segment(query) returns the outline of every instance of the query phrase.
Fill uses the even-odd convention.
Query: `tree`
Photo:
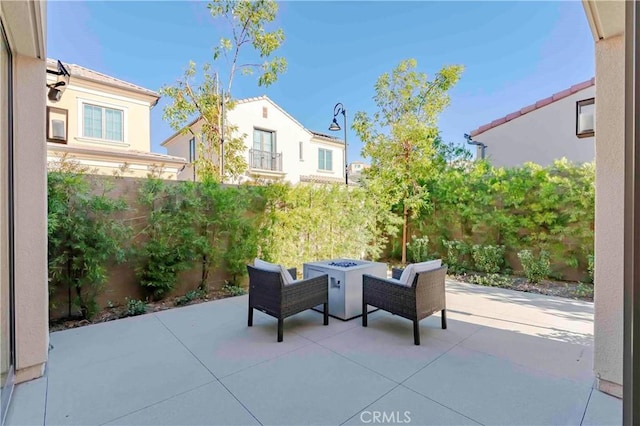
[[[174,130],[193,134],[197,142],[198,155],[195,164],[198,178],[210,177],[222,182],[225,177],[235,179],[246,170],[247,165],[244,159],[244,135],[238,135],[237,127],[226,121],[226,112],[234,108],[232,89],[236,72],[247,75],[258,73],[258,86],[267,86],[275,82],[286,69],[287,64],[285,58],[272,56],[285,39],[282,29],[267,31],[265,27],[276,18],[278,4],[272,0],[215,0],[207,5],[211,15],[216,20],[227,24],[230,36],[221,38],[214,50],[213,61],[220,65],[217,69],[206,63],[202,66],[202,74],[199,79],[196,63],[191,60],[182,78],[178,79],[174,86],[165,86],[159,91],[162,95],[172,99],[172,103],[164,108],[163,116]],[[187,126],[194,115],[202,118],[202,132],[197,134]],[[227,66],[225,87],[220,83],[222,62]]]
[[[353,127],[364,144],[363,155],[371,158],[371,167],[365,173],[364,183],[372,193],[387,193],[383,198],[390,208],[396,206],[402,213],[402,262],[406,264],[407,225],[409,218],[417,212],[427,201],[426,187],[421,184],[428,176],[434,165],[433,158],[437,151],[434,143],[438,135],[437,122],[439,114],[449,105],[448,91],[459,79],[464,67],[457,65],[443,67],[430,81],[425,73],[416,70],[417,62],[414,58],[403,61],[389,73],[381,74],[376,83],[374,100],[378,109],[371,118],[364,112],[359,112],[355,115]]]

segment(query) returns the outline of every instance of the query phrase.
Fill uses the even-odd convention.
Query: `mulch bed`
[[[53,332],[116,320],[130,316],[126,311],[126,307],[121,306],[106,308],[100,312],[91,320],[79,318],[63,318],[50,321],[49,330]],[[210,290],[208,294],[204,297],[194,299],[181,305],[176,305],[175,300],[167,299],[155,302],[147,302],[147,313],[157,312],[178,307],[185,306],[231,297],[229,293],[223,290]]]
[[[544,280],[537,284],[532,284],[528,282],[526,278],[515,276],[500,276],[505,281],[510,281],[510,283],[506,283],[501,282],[497,287],[532,293],[561,297],[578,300],[593,302],[593,284],[588,284],[576,282],[569,282],[548,280]],[[473,278],[477,276],[486,276],[483,274],[464,274],[448,276],[451,279],[472,284],[477,284]]]

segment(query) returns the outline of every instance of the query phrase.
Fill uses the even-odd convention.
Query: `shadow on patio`
[[[345,322],[331,318],[329,327],[322,326],[322,315],[311,310],[285,320],[284,343],[276,343],[276,320],[256,311],[253,328],[246,327],[246,296],[205,303],[51,334],[50,360],[46,377],[17,387],[6,424],[358,424],[372,423],[376,412],[381,412],[389,423],[434,424],[621,424],[621,402],[593,389],[593,305],[589,303],[447,281],[448,330],[440,330],[440,317],[430,317],[421,322],[422,346],[414,346],[411,322],[380,311],[371,314],[368,328],[361,327],[360,319]]]

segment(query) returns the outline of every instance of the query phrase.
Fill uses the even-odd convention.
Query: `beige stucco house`
[[[238,134],[243,135],[246,149],[245,154],[248,170],[241,178],[241,182],[256,180],[286,181],[294,184],[300,182],[328,182],[343,183],[345,179],[345,145],[341,139],[322,133],[310,131],[268,97],[262,96],[237,101],[234,109],[227,113],[227,121],[238,128]],[[199,154],[197,147],[201,137],[202,121],[198,118],[189,124],[187,129],[176,133],[162,143],[169,155],[187,158],[189,163],[179,175],[178,179],[189,180],[194,179],[194,162]]]
[[[577,163],[593,161],[595,156],[594,131],[595,120],[595,77],[561,91],[484,125],[469,133],[477,145],[477,158],[481,158],[483,148],[487,159],[495,166],[513,167],[532,162],[545,166],[552,164],[554,160],[564,158]]]
[[[50,167],[57,167],[62,159],[75,161],[92,173],[145,177],[150,173],[166,179],[175,179],[179,171],[186,163],[185,159],[151,152],[151,129],[150,110],[156,105],[160,97],[156,92],[75,64],[63,64],[70,75],[58,100],[53,96],[47,96],[46,120],[48,159]],[[61,78],[49,71],[46,82],[52,87]],[[49,59],[46,64],[50,71],[57,70],[57,61]]]

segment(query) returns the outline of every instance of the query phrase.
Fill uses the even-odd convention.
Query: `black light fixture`
[[[337,131],[341,130],[341,128],[337,121],[336,117],[340,114],[344,115],[343,116],[344,139],[345,149],[344,153],[345,171],[345,184],[348,185],[348,172],[347,151],[348,147],[347,142],[347,113],[342,103],[337,103],[334,107],[334,113],[333,120],[328,129],[328,130],[333,131]]]
[[[49,88],[48,99],[54,102],[59,101],[64,91],[68,85],[70,77],[70,73],[69,72],[62,62],[58,60],[57,63],[57,70],[53,70],[47,69],[46,71],[47,73],[57,75],[57,82],[45,85]]]
[[[487,147],[487,145],[481,142],[472,140],[472,136],[468,134],[464,134],[464,138],[466,139],[468,144],[478,146],[481,148],[481,159],[485,159],[485,151]]]

